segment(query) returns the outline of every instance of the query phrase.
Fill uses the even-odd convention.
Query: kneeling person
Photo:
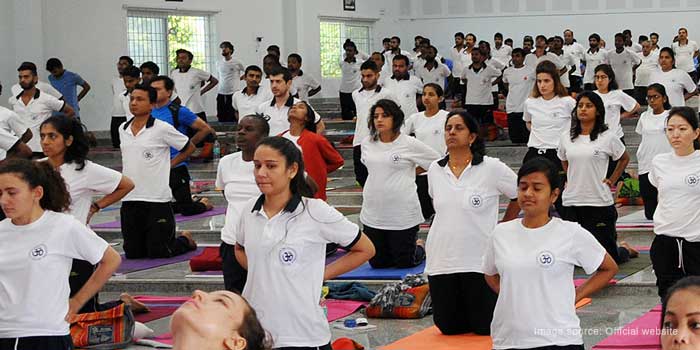
[[[124,250],[127,258],[160,258],[176,256],[195,249],[197,245],[188,233],[175,238],[175,221],[170,202],[172,195],[165,179],[169,179],[171,167],[184,161],[195,149],[194,145],[182,134],[170,125],[151,116],[151,110],[157,101],[157,93],[153,88],[137,84],[131,95],[130,109],[134,117],[119,127],[123,168],[123,174],[133,180],[136,188],[125,197],[120,211],[122,232],[124,240]],[[170,146],[180,150],[179,154],[170,161],[169,155]]]

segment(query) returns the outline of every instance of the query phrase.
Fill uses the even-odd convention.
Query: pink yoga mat
[[[122,275],[127,273],[149,269],[157,267],[181,262],[188,261],[193,257],[200,254],[205,248],[200,247],[195,250],[184,254],[169,258],[149,259],[126,259],[124,255],[122,255],[122,262],[115,275]]]
[[[202,218],[225,214],[227,208],[223,206],[221,207],[215,207],[211,210],[200,214],[189,216],[184,216],[180,214],[175,215],[175,220],[177,223],[190,221]],[[93,229],[118,229],[122,227],[120,221],[112,221],[108,222],[99,224],[92,224],[89,226]]]
[[[660,338],[661,306],[659,305],[627,325],[621,330],[612,335],[593,346],[593,349],[599,350],[608,349],[623,349],[627,350],[636,349],[661,349]]]
[[[141,323],[145,323],[172,315],[182,304],[191,299],[187,297],[153,296],[136,296],[133,298],[145,304],[151,310],[147,313],[139,314],[135,315],[135,319]]]
[[[326,305],[328,314],[327,315],[328,321],[331,322],[349,316],[362,307],[363,307],[369,304],[367,302],[359,301],[346,300],[326,299]]]
[[[173,345],[173,341],[172,334],[170,333],[165,333],[150,339],[166,344],[171,345]]]
[[[580,278],[578,279],[574,279],[574,286],[577,288],[587,281],[587,279]],[[609,281],[609,285],[615,285],[618,281],[615,279],[613,279]]]

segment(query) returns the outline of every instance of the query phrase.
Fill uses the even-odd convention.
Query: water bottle
[[[221,147],[220,143],[217,138],[217,140],[215,140],[213,147],[213,160],[214,162],[218,162],[220,160],[221,154]]]

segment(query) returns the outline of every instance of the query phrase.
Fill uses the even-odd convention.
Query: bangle
[[[98,202],[92,202],[91,207],[95,212],[99,212],[101,209],[97,203]]]

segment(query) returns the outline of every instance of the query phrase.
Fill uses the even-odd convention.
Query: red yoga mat
[[[657,349],[661,349],[660,340],[661,305],[658,305],[645,314],[630,323],[620,330],[617,331],[612,335],[593,346],[593,349],[600,350],[608,350],[612,349],[625,350],[644,349],[648,350]]]
[[[133,298],[145,304],[150,310],[149,312],[135,315],[135,320],[142,323],[146,323],[165,317],[172,315],[182,304],[190,299],[189,297],[179,297],[157,296],[136,296]]]

